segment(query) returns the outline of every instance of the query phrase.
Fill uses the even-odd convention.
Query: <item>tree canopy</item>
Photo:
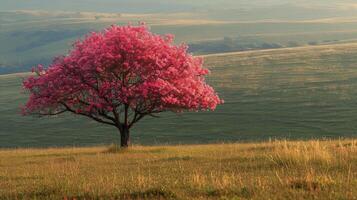
[[[179,112],[187,111],[214,110],[218,104],[223,102],[218,96],[212,87],[205,83],[205,76],[210,72],[202,66],[203,62],[202,58],[194,57],[188,53],[186,45],[173,45],[173,35],[162,36],[151,33],[146,25],[132,26],[118,26],[114,25],[101,32],[94,32],[89,34],[84,38],[74,43],[72,48],[67,55],[57,57],[48,68],[40,66],[35,69],[36,75],[32,75],[24,81],[23,86],[30,94],[29,100],[23,108],[23,114],[56,115],[66,112],[85,116],[99,122],[117,127],[122,136],[129,133],[129,129],[137,122],[146,116],[154,116],[158,113],[166,111]]]

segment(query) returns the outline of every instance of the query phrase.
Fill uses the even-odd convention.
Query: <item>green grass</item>
[[[270,138],[283,138],[298,139],[323,138],[356,137],[357,129],[357,103],[357,78],[357,44],[334,45],[236,53],[206,56],[206,65],[212,70],[208,81],[225,101],[224,105],[219,106],[215,112],[206,112],[175,114],[170,113],[160,114],[161,118],[148,118],[137,124],[132,131],[133,142],[137,144],[200,143],[245,140],[266,140]],[[21,84],[21,78],[25,74],[0,76],[0,143],[0,147],[29,146],[67,146],[107,144],[119,141],[118,133],[115,128],[101,125],[78,116],[67,115],[50,118],[25,117],[20,115],[19,105],[26,101],[27,95],[22,93]]]
[[[300,142],[274,141],[263,143],[242,143],[207,145],[151,146],[152,147],[135,146],[122,150],[114,146],[108,147],[74,148],[28,149],[0,150],[0,199],[257,199],[319,199],[323,200],[334,199],[357,199],[357,140],[319,141]]]

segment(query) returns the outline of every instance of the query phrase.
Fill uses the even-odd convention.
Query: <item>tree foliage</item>
[[[129,133],[129,129],[142,118],[166,111],[179,112],[185,111],[214,110],[222,101],[211,86],[206,84],[204,76],[208,74],[208,70],[202,67],[203,60],[187,53],[187,46],[183,45],[177,46],[173,44],[173,35],[160,36],[151,33],[145,25],[135,26],[112,26],[99,33],[94,32],[89,34],[85,38],[74,43],[73,48],[64,56],[57,57],[46,70],[41,66],[35,69],[36,74],[26,79],[23,84],[24,88],[31,93],[29,99],[23,109],[23,114],[56,115],[67,112],[85,116],[99,122],[117,127],[122,135]]]

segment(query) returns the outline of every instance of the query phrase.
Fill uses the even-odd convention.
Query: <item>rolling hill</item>
[[[134,143],[145,144],[190,143],[202,143],[222,141],[253,140],[262,140],[270,138],[288,138],[292,139],[357,137],[357,89],[357,42],[348,44],[327,45],[241,52],[221,54],[214,54],[205,56],[205,64],[212,72],[208,80],[223,98],[226,103],[213,112],[187,113],[178,115],[169,113],[162,114],[160,119],[147,119],[134,128],[132,132]],[[90,145],[105,144],[118,141],[118,134],[114,128],[103,126],[93,122],[87,121],[82,118],[66,115],[53,118],[44,118],[24,117],[20,115],[19,105],[25,103],[26,95],[21,92],[21,79],[28,74],[0,75],[0,138],[0,147],[55,146]]]
[[[261,1],[239,1],[221,0],[225,7],[231,4],[230,9],[219,8],[216,1],[211,1],[204,6],[197,3],[181,2],[175,1],[178,7],[183,6],[184,10],[179,9],[174,12],[163,12],[165,6],[158,10],[147,11],[138,9],[136,13],[130,9],[117,9],[112,10],[94,9],[95,2],[87,0],[81,2],[89,1],[94,4],[85,4],[93,7],[80,10],[65,9],[57,6],[57,11],[50,7],[56,4],[39,1],[30,2],[22,7],[13,7],[13,2],[0,2],[1,6],[0,11],[0,74],[29,71],[33,65],[41,64],[48,64],[55,55],[65,54],[75,40],[92,31],[98,31],[112,24],[126,24],[130,22],[136,25],[138,21],[144,21],[150,26],[152,31],[159,34],[171,33],[176,35],[176,43],[186,42],[191,46],[190,51],[195,54],[201,54],[275,48],[350,42],[357,40],[357,17],[353,4],[346,2],[333,3],[326,7],[320,1],[312,5],[300,0],[301,6],[293,2],[287,3],[280,1],[272,1],[268,3]],[[102,6],[115,5],[130,6],[134,7],[140,0],[127,5],[124,1],[118,2],[108,1]],[[62,3],[61,5],[72,5],[72,3]],[[33,9],[36,5],[38,10]]]

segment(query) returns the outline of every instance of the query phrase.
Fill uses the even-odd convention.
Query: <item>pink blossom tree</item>
[[[31,76],[24,81],[23,86],[30,94],[29,100],[23,108],[23,114],[34,114],[42,116],[57,115],[67,112],[84,116],[101,123],[114,126],[118,129],[121,137],[121,146],[126,147],[130,144],[129,132],[130,128],[146,116],[152,116],[165,111],[180,112],[187,111],[214,110],[222,101],[217,95],[213,88],[206,84],[204,77],[210,72],[202,67],[203,60],[189,54],[185,45],[175,46],[171,35],[161,36],[151,33],[145,25],[133,26],[113,26],[101,32],[88,34],[85,38],[74,43],[73,48],[67,55],[56,58],[50,66],[46,69],[40,66],[35,69],[36,75]]]

